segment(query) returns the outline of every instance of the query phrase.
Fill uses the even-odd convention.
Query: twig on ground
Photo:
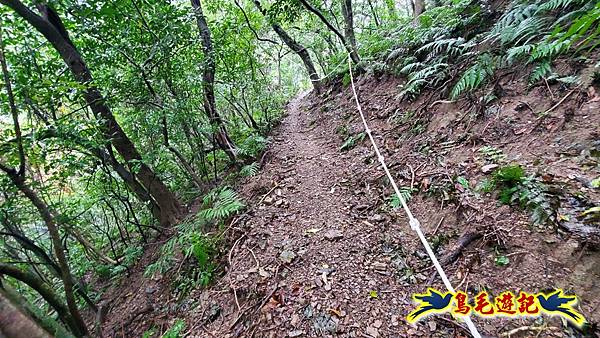
[[[442,216],[439,221],[431,236],[435,236],[440,227],[443,222],[445,218],[445,216]]]
[[[452,324],[452,325],[457,327],[463,331],[465,333],[469,335],[471,335],[469,329],[465,327],[457,322],[453,320],[448,319],[444,317],[435,317],[435,320],[439,320]]]
[[[278,187],[279,187],[279,182],[276,182],[274,186],[264,195],[262,197],[257,204],[261,204],[266,198],[267,197]]]
[[[551,98],[554,102],[555,98],[554,95],[550,88],[550,87],[546,78],[544,78],[544,81],[547,89],[551,96]]]
[[[415,172],[413,168],[410,164],[407,163],[407,165],[409,168],[411,172],[411,185],[410,183],[411,192],[413,191],[415,178]]]
[[[576,87],[568,93],[560,100],[553,106],[541,114],[538,118],[539,119],[543,118],[543,117],[556,108],[561,104],[573,93],[580,88],[578,87]]]
[[[510,338],[511,336],[520,332],[527,331],[536,331],[551,330],[555,330],[560,329],[556,327],[536,326],[522,326],[500,334],[500,337],[508,337]]]

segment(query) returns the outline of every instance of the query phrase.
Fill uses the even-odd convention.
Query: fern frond
[[[466,49],[472,46],[472,43],[466,43],[464,38],[461,37],[457,38],[451,38],[436,40],[426,44],[420,48],[416,52],[418,53],[427,52],[433,55],[438,55],[443,53],[454,56],[462,54]]]
[[[407,82],[400,93],[400,97],[405,98],[405,97],[412,98],[416,97],[420,92],[422,88],[425,84],[435,85],[447,76],[447,71],[448,64],[444,63],[437,63],[419,70],[410,74]]]
[[[551,64],[548,60],[544,60],[535,67],[532,72],[529,79],[529,84],[532,85],[551,73]]]
[[[526,55],[530,55],[531,51],[536,47],[532,44],[524,44],[524,45],[512,47],[507,50],[507,57],[509,64],[511,64],[518,60],[523,59]]]
[[[495,60],[491,55],[486,53],[486,54],[481,55],[476,63],[464,72],[451,91],[450,98],[454,100],[463,93],[477,88],[492,75],[496,67]]]
[[[539,6],[536,13],[542,13],[555,10],[561,8],[565,8],[569,7],[573,5],[577,5],[581,4],[586,1],[584,0],[549,0],[551,1],[547,1]]]
[[[550,41],[552,42],[543,41],[537,44],[533,50],[531,51],[530,62],[539,60],[544,59],[552,59],[562,53],[569,49],[571,43],[568,39],[567,41]]]
[[[246,177],[254,176],[258,173],[259,169],[259,167],[258,163],[254,162],[252,163],[244,166],[240,169],[239,173],[241,176]]]
[[[400,71],[400,73],[407,74],[413,73],[414,72],[419,69],[421,69],[425,66],[423,63],[419,62],[416,62],[408,64],[407,65],[403,67]]]
[[[203,200],[203,205],[204,209],[198,212],[198,217],[208,220],[217,221],[224,220],[241,210],[244,206],[243,202],[239,199],[236,192],[228,188],[221,188],[213,191],[205,196]]]

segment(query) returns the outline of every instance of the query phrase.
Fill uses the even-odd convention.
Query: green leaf
[[[495,260],[495,264],[499,266],[505,266],[509,264],[510,262],[509,258],[508,257],[504,255],[499,255],[501,256],[496,256],[494,262]]]
[[[463,188],[468,189],[469,189],[469,181],[465,178],[461,176],[459,177],[457,177],[457,181]]]

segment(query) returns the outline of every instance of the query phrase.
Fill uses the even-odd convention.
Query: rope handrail
[[[434,265],[444,284],[448,291],[454,294],[455,290],[451,284],[441,265],[435,255],[421,229],[420,222],[414,217],[405,200],[399,190],[394,179],[391,174],[381,154],[369,128],[360,104],[354,82],[350,58],[348,56],[348,63],[351,85],[355,101],[365,129],[365,133],[367,134],[379,161],[389,180],[403,208],[409,219],[409,223],[412,230],[416,232],[427,253]],[[471,334],[475,338],[481,338],[480,334],[469,316],[465,316],[463,319],[467,326]]]

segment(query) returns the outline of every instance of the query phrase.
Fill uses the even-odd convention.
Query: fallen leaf
[[[328,308],[328,311],[332,314],[336,316],[341,318],[343,316],[341,311],[333,308]]]
[[[324,228],[322,227],[320,228],[312,228],[305,231],[306,234],[314,234],[319,232]]]

